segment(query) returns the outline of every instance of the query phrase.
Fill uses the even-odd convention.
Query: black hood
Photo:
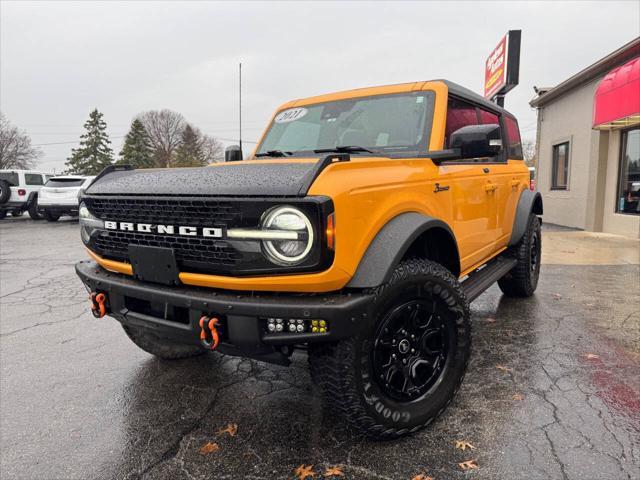
[[[209,167],[169,169],[116,170],[96,179],[86,190],[86,194],[95,194],[188,195],[255,196],[305,196],[317,174],[317,162],[303,163],[265,163],[232,163]]]

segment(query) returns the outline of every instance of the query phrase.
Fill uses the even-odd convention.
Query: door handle
[[[515,188],[519,186],[520,184],[520,180],[516,179],[513,179],[511,183],[512,188]]]
[[[497,188],[497,185],[493,183],[489,183],[484,186],[484,189],[486,193],[490,193],[494,192]]]

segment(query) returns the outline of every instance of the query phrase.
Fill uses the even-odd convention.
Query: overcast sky
[[[517,115],[524,138],[535,138],[535,113],[527,104],[534,94],[532,86],[553,86],[640,34],[640,2],[445,2],[387,3],[379,2],[323,3],[195,2],[0,2],[0,110],[16,125],[28,131],[35,144],[72,142],[58,145],[43,145],[42,169],[60,171],[92,108],[102,111],[117,154],[132,118],[143,110],[167,108],[177,111],[208,134],[230,141],[237,137],[237,62],[243,62],[243,112],[245,140],[255,142],[274,109],[287,100],[344,89],[439,78],[449,79],[481,93],[485,59],[508,29],[522,29],[522,45],[520,83],[506,98],[506,108]]]

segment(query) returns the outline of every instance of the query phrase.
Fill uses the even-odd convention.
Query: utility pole
[[[240,150],[242,153],[242,63],[239,63],[239,144]]]

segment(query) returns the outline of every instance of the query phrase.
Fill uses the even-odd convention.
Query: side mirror
[[[225,149],[225,162],[230,162],[239,161],[243,160],[243,155],[242,151],[238,145],[231,145]]]
[[[469,125],[461,128],[452,133],[449,142],[449,148],[460,150],[460,158],[468,158],[491,157],[498,155],[502,148],[502,144],[500,132],[500,126],[497,124],[488,124],[484,125]]]

